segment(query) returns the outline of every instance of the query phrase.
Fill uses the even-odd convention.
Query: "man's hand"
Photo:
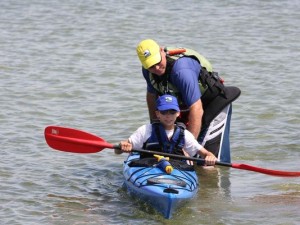
[[[201,100],[200,99],[194,103],[190,108],[188,119],[188,125],[187,129],[193,134],[196,139],[197,139],[199,135],[201,130],[202,120],[203,113],[204,113]]]

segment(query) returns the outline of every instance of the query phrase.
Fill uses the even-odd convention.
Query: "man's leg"
[[[217,156],[219,161],[226,162],[231,162],[230,147],[229,134],[230,136],[230,126],[232,110],[232,106],[231,104],[227,106],[226,106],[212,121],[207,129],[199,135],[198,140],[200,144],[213,153]]]

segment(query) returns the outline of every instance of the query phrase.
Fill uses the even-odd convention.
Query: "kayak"
[[[198,183],[198,178],[194,169],[193,166],[187,165],[185,162],[176,160],[171,160],[170,163],[173,168],[173,171],[164,171],[164,169],[158,166],[158,161],[154,158],[146,158],[140,159],[140,153],[131,153],[125,161],[123,165],[124,185],[130,195],[138,198],[146,202],[163,215],[167,219],[171,218],[173,213],[196,195],[199,186]]]

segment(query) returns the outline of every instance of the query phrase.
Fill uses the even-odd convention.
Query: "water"
[[[295,0],[285,1],[203,1],[189,0],[182,3],[178,1],[118,1],[101,1],[91,0],[81,1],[3,0],[0,4],[0,101],[1,105],[0,122],[1,126],[0,137],[1,148],[0,177],[0,224],[191,224],[297,224],[300,220],[300,178],[279,178],[252,172],[220,167],[214,170],[198,169],[201,186],[197,197],[175,214],[173,219],[167,221],[146,205],[129,197],[122,188],[122,165],[125,155],[114,155],[112,150],[106,149],[96,154],[82,155],[54,151],[46,145],[43,134],[44,128],[49,125],[59,125],[77,128],[93,133],[112,143],[125,139],[139,126],[148,122],[145,98],[145,83],[140,73],[141,68],[135,53],[135,47],[140,40],[151,37],[163,45],[188,47],[197,50],[209,59],[228,85],[237,85],[242,91],[242,95],[234,104],[231,128],[232,161],[273,169],[299,171],[300,145],[299,136],[300,112],[300,95],[298,90],[300,66],[298,60],[300,56],[299,33],[300,27],[299,2]]]

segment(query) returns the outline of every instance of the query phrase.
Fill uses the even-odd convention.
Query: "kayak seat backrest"
[[[128,166],[131,167],[152,167],[156,162],[157,164],[157,159],[155,158],[143,158],[141,159],[135,159],[130,162],[129,162]]]
[[[151,167],[158,163],[156,158],[143,158],[141,159],[136,159],[131,161],[128,165],[130,167]],[[184,171],[194,171],[194,166],[190,165],[189,165],[184,161],[176,160],[172,159],[169,161],[170,163],[174,169],[178,169]]]

